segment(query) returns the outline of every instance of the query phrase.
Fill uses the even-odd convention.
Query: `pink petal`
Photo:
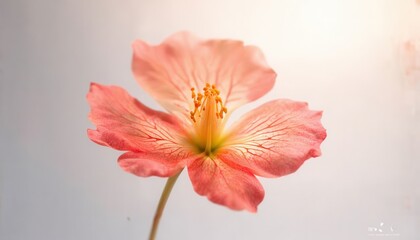
[[[170,169],[179,162],[189,157],[190,153],[182,145],[182,137],[183,131],[179,124],[177,119],[165,113],[156,111],[148,108],[132,97],[123,89],[115,86],[103,86],[92,82],[87,98],[91,108],[89,116],[90,120],[97,126],[96,130],[88,129],[88,135],[91,140],[99,144],[119,150],[134,152],[125,154],[120,158],[125,169],[134,169],[133,162],[134,158],[140,159],[138,165],[150,164],[156,164],[153,166],[168,164],[167,170],[161,169],[157,174],[163,175],[172,173]],[[145,161],[155,161],[155,163],[142,163]],[[158,171],[153,167],[150,172]],[[135,170],[135,175],[140,170]],[[128,167],[130,161],[132,166]],[[144,171],[142,174],[147,175]]]
[[[133,46],[134,53],[132,66],[133,72],[139,84],[167,109],[172,112],[188,115],[192,105],[191,88],[202,89],[206,83],[215,84],[220,91],[225,104],[230,111],[240,105],[254,100],[262,96],[272,88],[276,74],[267,64],[262,53],[256,46],[244,46],[241,41],[229,40],[202,40],[186,32],[180,32],[169,37],[160,45],[152,46],[140,40],[134,41]]]
[[[206,196],[211,201],[218,204],[224,205],[234,210],[241,210],[245,209],[251,212],[256,212],[258,204],[264,199],[264,190],[259,182],[250,171],[231,162],[225,162],[216,158],[212,159],[208,157],[202,157],[190,163],[188,167],[189,176],[196,192],[201,195]]]
[[[173,175],[180,171],[185,165],[187,159],[182,159],[180,162],[176,155],[169,154],[163,157],[161,153],[139,153],[127,152],[119,157],[118,162],[121,168],[126,171],[141,177],[156,176],[164,177],[168,177]]]
[[[267,177],[282,176],[294,172],[302,165],[304,161],[312,157],[317,157],[321,155],[320,145],[326,137],[326,131],[323,127],[320,121],[323,112],[309,110],[306,103],[292,101],[283,99],[269,102],[248,113],[236,123],[230,139],[226,143],[226,147],[218,152],[218,157],[222,159],[228,159],[251,170],[254,174]]]

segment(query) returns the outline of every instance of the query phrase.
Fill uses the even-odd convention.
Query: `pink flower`
[[[87,98],[91,108],[90,119],[97,126],[96,130],[88,130],[88,137],[96,143],[126,152],[119,157],[118,163],[126,171],[141,177],[155,176],[168,177],[175,175],[186,166],[195,191],[215,203],[224,205],[232,209],[255,212],[259,203],[264,199],[264,189],[255,176],[270,177],[278,177],[295,172],[308,158],[321,156],[320,145],[326,136],[326,132],[320,122],[322,112],[309,110],[306,103],[282,99],[271,101],[249,112],[230,128],[224,127],[229,116],[238,107],[255,100],[267,93],[274,85],[276,74],[266,63],[261,51],[253,46],[244,46],[242,42],[231,40],[201,40],[188,33],[182,32],[171,36],[160,45],[152,46],[140,40],[133,43],[134,51],[132,69],[137,82],[164,107],[169,113],[152,110],[131,96],[120,87],[103,85],[92,83]]]

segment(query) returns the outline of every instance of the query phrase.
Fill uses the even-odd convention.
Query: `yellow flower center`
[[[224,105],[220,96],[220,92],[215,85],[211,85],[207,83],[202,92],[196,93],[194,88],[191,88],[193,103],[194,101],[194,110],[190,112],[190,117],[193,122],[195,134],[192,140],[194,145],[200,153],[204,152],[205,154],[209,155],[215,152],[220,144],[221,140],[220,136],[223,128],[223,116],[227,113],[227,109]]]

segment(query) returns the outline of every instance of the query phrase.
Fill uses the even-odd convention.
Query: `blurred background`
[[[329,134],[322,146],[323,156],[308,161],[294,174],[276,179],[260,179],[266,190],[266,195],[257,214],[233,211],[212,203],[195,193],[185,171],[181,176],[171,195],[158,232],[158,239],[349,239],[394,239],[409,240],[420,239],[420,58],[420,0],[300,0],[296,1],[276,0],[222,0],[206,1],[184,0],[0,0],[0,239],[9,240],[44,239],[136,239],[147,238],[157,203],[166,180],[161,178],[139,178],[121,171],[116,160],[121,153],[95,144],[86,137],[86,129],[94,126],[86,119],[89,109],[85,97],[91,81],[122,86],[146,105],[162,110],[160,106],[137,85],[131,73],[131,44],[137,37],[156,45],[169,35],[180,30],[188,30],[203,38],[225,38],[242,39],[245,43],[259,46],[278,75],[275,87],[267,96],[238,110],[237,116],[273,98],[287,98],[309,102],[311,109],[324,110],[323,123]]]

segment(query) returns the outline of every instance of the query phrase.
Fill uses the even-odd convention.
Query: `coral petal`
[[[211,201],[218,204],[224,205],[234,210],[247,210],[251,212],[256,212],[258,204],[264,199],[264,190],[259,182],[256,178],[250,171],[231,162],[225,162],[217,158],[213,159],[206,157],[202,157],[190,163],[188,167],[189,176],[196,192],[201,195],[206,196]]]
[[[136,168],[127,167],[129,163],[133,164],[134,159],[140,159],[138,165],[154,165],[149,171],[159,176],[172,174],[173,165],[189,157],[190,151],[184,148],[182,141],[183,129],[180,127],[178,119],[165,113],[156,111],[148,108],[132,97],[123,89],[115,86],[104,86],[96,83],[92,83],[87,98],[92,110],[89,115],[90,120],[97,126],[96,130],[88,129],[88,135],[91,140],[99,144],[121,150],[132,152],[123,155],[120,160],[126,170],[133,169],[133,173],[139,175],[148,175],[148,172],[141,172]],[[163,166],[159,171],[155,168],[159,166]]]
[[[168,110],[173,113],[180,113],[184,116],[188,116],[192,102],[190,90],[192,86],[197,89],[202,89],[206,83],[215,84],[220,91],[224,103],[230,111],[238,106],[256,99],[262,96],[272,88],[276,75],[274,71],[268,66],[261,51],[255,46],[245,46],[241,41],[229,40],[202,40],[185,31],[173,35],[166,39],[162,44],[155,46],[150,45],[140,40],[134,41],[133,46],[134,52],[133,56],[132,69],[135,76],[140,85]]]
[[[323,112],[309,110],[306,103],[292,101],[290,100],[274,100],[263,105],[252,111],[247,114],[235,124],[232,132],[231,139],[227,141],[226,146],[217,156],[224,160],[229,160],[249,169],[256,175],[267,177],[271,177],[282,176],[294,172],[302,165],[304,161],[312,157],[316,157],[321,156],[320,145],[326,137],[326,131],[323,127],[320,121]]]
[[[162,158],[161,154],[157,153],[139,153],[127,152],[119,157],[118,162],[121,168],[128,172],[132,173],[138,176],[143,177],[153,176],[168,177],[173,175],[180,171],[185,165],[186,159],[180,161],[174,156],[168,155],[169,158]]]

